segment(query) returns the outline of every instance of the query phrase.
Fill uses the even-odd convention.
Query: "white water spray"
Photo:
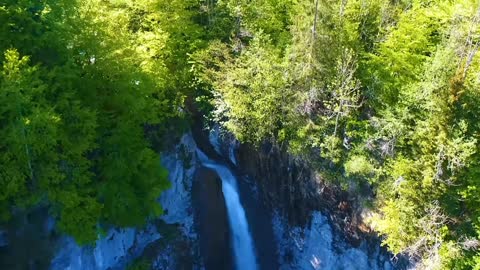
[[[222,190],[226,204],[230,227],[232,232],[235,262],[237,270],[256,270],[257,266],[252,238],[250,234],[249,228],[244,209],[241,204],[240,200],[235,176],[231,172],[227,167],[216,163],[210,160],[199,150],[197,150],[199,158],[204,166],[215,170],[222,180]]]

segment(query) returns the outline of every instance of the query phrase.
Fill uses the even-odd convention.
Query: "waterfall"
[[[253,240],[250,234],[249,228],[244,209],[240,201],[237,185],[235,177],[227,167],[209,160],[200,150],[197,150],[198,155],[203,165],[216,171],[222,181],[222,190],[227,210],[230,227],[232,235],[235,262],[237,270],[243,269],[248,270],[253,270],[257,269],[257,265],[254,250]]]

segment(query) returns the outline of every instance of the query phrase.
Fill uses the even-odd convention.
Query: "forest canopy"
[[[183,130],[182,120],[190,118],[189,103],[194,102],[206,118],[221,124],[241,141],[258,145],[266,141],[274,143],[304,160],[326,181],[351,189],[374,214],[369,222],[392,253],[408,255],[426,269],[480,269],[480,154],[479,150],[480,114],[480,3],[474,0],[346,0],[342,1],[324,0],[139,0],[1,0],[0,10],[0,219],[7,220],[15,209],[46,204],[62,230],[81,243],[93,242],[105,226],[139,226],[147,219],[163,214],[156,198],[169,186],[166,169],[161,168],[158,155],[163,143]]]
[[[0,212],[3,219],[8,218],[12,206],[23,207],[47,202],[58,219],[58,226],[84,244],[96,239],[100,229],[98,223],[131,226],[143,224],[147,217],[161,214],[162,210],[157,201],[159,194],[168,187],[167,172],[161,168],[158,155],[147,138],[145,131],[150,125],[166,130],[167,120],[179,116],[177,107],[181,102],[182,93],[171,90],[168,85],[169,72],[166,61],[159,56],[162,47],[167,46],[168,34],[157,29],[135,29],[158,18],[146,3],[120,2],[107,4],[101,1],[3,1],[0,8],[2,66],[0,76],[1,171]]]
[[[374,0],[319,1],[227,1],[226,7],[241,24],[229,43],[215,43],[195,55],[202,79],[210,84],[213,95],[211,99],[215,109],[210,116],[222,124],[242,141],[259,144],[267,140],[279,144],[310,163],[325,180],[356,190],[358,198],[376,213],[369,222],[374,229],[383,236],[383,244],[395,254],[405,254],[418,263],[417,268],[432,269],[480,269],[480,202],[479,145],[480,59],[477,53],[480,45],[480,7],[478,1],[392,1]]]

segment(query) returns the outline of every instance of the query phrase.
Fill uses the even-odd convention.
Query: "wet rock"
[[[259,149],[248,144],[242,144],[238,147],[236,155],[238,162],[238,166],[243,173],[252,177],[258,186],[260,195],[268,206],[271,212],[275,212],[282,217],[283,227],[286,234],[285,238],[278,238],[280,251],[285,244],[289,247],[280,252],[280,256],[282,269],[288,269],[289,261],[295,261],[293,269],[337,269],[389,269],[390,264],[384,264],[385,260],[389,260],[392,256],[384,248],[380,248],[380,241],[374,233],[367,230],[362,230],[361,209],[353,196],[337,187],[327,185],[313,171],[307,163],[289,154],[276,145],[269,143],[264,143]],[[316,231],[323,232],[312,244],[303,246],[302,248],[311,248],[311,252],[303,253],[299,251],[301,241],[307,241],[313,237],[295,237],[295,230],[305,233]],[[347,258],[358,257],[358,262],[365,261],[360,268],[354,268],[354,262]],[[317,224],[319,219],[315,219],[315,213],[321,213],[322,219],[321,226]],[[345,251],[338,253],[329,249],[342,249]],[[362,248],[362,246],[375,246],[376,249]],[[403,269],[401,265],[397,264],[397,269]],[[325,243],[319,243],[319,239]],[[287,264],[287,268],[282,267]]]
[[[55,257],[52,261],[51,266],[52,270],[68,269],[75,270],[87,270],[122,269],[134,259],[141,255],[146,246],[150,243],[160,238],[161,236],[153,225],[149,225],[145,229],[141,230],[133,228],[119,229],[111,229],[107,232],[106,236],[98,240],[95,245],[79,246],[75,242],[71,237],[64,236],[57,245],[58,251]]]
[[[138,259],[147,258],[149,262],[154,263],[162,258],[167,258],[172,265],[179,265],[180,261],[188,261],[192,255],[196,236],[193,226],[193,215],[191,207],[191,184],[195,167],[195,159],[194,155],[196,147],[190,134],[185,134],[174,150],[162,155],[162,165],[166,167],[170,173],[171,188],[162,194],[159,200],[166,213],[158,220],[152,220],[144,228],[112,228],[93,245],[79,247],[71,237],[65,236],[56,244],[57,251],[49,269],[56,270],[68,269],[73,270],[89,270],[124,269]],[[168,228],[175,227],[177,241],[171,241]],[[158,224],[166,224],[169,226],[158,226]],[[159,265],[158,269],[168,269],[172,268],[163,268]],[[179,256],[175,253],[183,255]]]
[[[298,226],[304,226],[308,223],[311,212],[320,208],[327,209],[335,204],[319,194],[318,190],[328,191],[323,184],[317,182],[309,167],[297,159],[271,144],[265,143],[258,149],[248,144],[241,144],[237,152],[237,157],[240,170],[254,179],[258,185],[260,190],[263,194],[267,204],[271,209],[280,211],[282,215],[286,217],[291,225]]]
[[[4,230],[0,230],[0,248],[8,246],[8,236],[6,231]]]
[[[332,228],[327,218],[319,212],[314,212],[311,219],[311,223],[305,227],[290,227],[282,217],[275,215],[274,219],[275,229],[275,236],[279,243],[279,251],[281,255],[282,261],[280,269],[284,270],[297,269],[305,270],[316,269],[341,269],[364,270],[389,270],[393,268],[388,256],[380,251],[379,245],[375,246],[373,251],[365,244],[361,245],[357,248],[353,247],[347,243],[338,241],[334,236]],[[290,259],[286,260],[287,256]]]
[[[57,238],[53,232],[48,230],[48,210],[43,207],[38,207],[27,212],[20,211],[16,212],[11,220],[7,223],[4,231],[0,236],[0,241],[7,245],[0,245],[0,269],[17,270],[21,270],[48,269],[49,264],[54,252],[54,246]]]
[[[244,209],[249,229],[253,242],[257,266],[261,269],[279,269],[278,263],[277,248],[272,227],[271,214],[265,204],[265,200],[258,191],[257,184],[250,178],[238,174],[237,159],[236,155],[239,143],[232,134],[226,132],[216,125],[209,131],[209,140],[211,145],[215,148],[216,152],[222,156],[224,163],[228,164],[229,170],[236,178],[236,183],[241,204]]]
[[[199,234],[200,248],[206,269],[233,269],[233,263],[230,234],[227,212],[222,192],[222,183],[220,178],[213,170],[205,168],[199,168],[196,173],[193,185],[192,196],[195,213],[196,224]]]
[[[168,224],[181,224],[181,228],[185,235],[191,238],[195,238],[195,234],[193,226],[193,216],[191,202],[191,196],[192,182],[196,168],[198,167],[198,162],[195,154],[196,146],[191,134],[185,134],[182,138],[179,145],[176,147],[175,151],[162,155],[162,164],[169,172],[169,179],[172,187],[161,194],[159,201],[164,209],[164,215],[160,218]]]

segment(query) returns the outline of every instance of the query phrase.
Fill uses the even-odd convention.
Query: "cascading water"
[[[243,206],[241,205],[235,176],[231,172],[228,168],[212,161],[207,158],[206,155],[199,150],[197,150],[199,158],[204,166],[215,170],[222,180],[222,190],[227,210],[230,227],[232,234],[235,263],[237,269],[253,270],[257,269],[257,265],[252,237],[251,237],[248,224]]]

